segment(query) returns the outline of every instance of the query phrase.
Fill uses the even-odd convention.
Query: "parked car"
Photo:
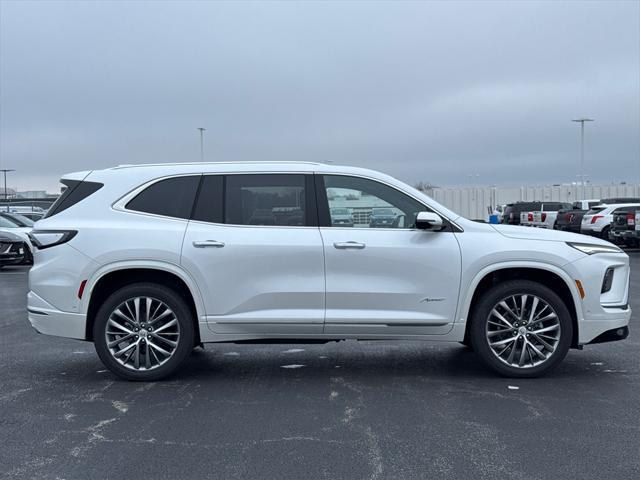
[[[556,221],[559,209],[567,209],[571,207],[570,203],[558,202],[544,202],[541,206],[540,210],[532,211],[532,220],[530,225],[535,227],[553,229]]]
[[[640,206],[640,202],[633,204],[623,204],[601,205],[594,207],[583,216],[581,226],[581,233],[583,234],[595,236],[605,239],[609,239],[609,233],[611,228],[611,224],[613,220],[613,212],[618,209],[626,207],[635,207]]]
[[[638,211],[638,207],[624,207],[618,209],[613,212],[613,218],[610,231],[610,239],[616,243],[621,243],[631,247],[636,247],[640,246],[640,241],[636,233],[636,215]]]
[[[503,218],[502,223],[512,225],[521,225],[521,212],[527,212],[539,209],[541,205],[541,202],[517,202],[515,203],[507,204],[504,210]],[[531,215],[531,221],[533,218]],[[528,221],[528,217],[526,220]]]
[[[580,233],[581,223],[583,216],[587,211],[596,206],[602,203],[598,200],[581,200],[573,203],[571,207],[559,210],[556,217],[554,228],[558,230]]]
[[[370,218],[370,227],[375,228],[389,228],[393,227],[395,223],[399,216],[394,212],[393,208],[373,208]]]
[[[26,255],[27,249],[25,242],[20,236],[6,231],[0,231],[0,269],[9,265],[16,265],[24,263]]]
[[[309,163],[208,163],[129,166],[65,175],[61,182],[69,187],[31,234],[36,246],[35,263],[29,272],[28,315],[31,325],[41,333],[92,341],[101,360],[115,374],[130,380],[153,381],[175,372],[196,345],[207,342],[326,342],[347,339],[406,339],[462,342],[468,344],[486,364],[505,376],[532,377],[545,373],[563,359],[569,348],[627,338],[631,311],[628,305],[629,257],[616,246],[599,239],[563,232],[473,222],[460,217],[417,190],[389,176],[366,169]],[[358,191],[358,198],[391,205],[407,223],[388,228],[334,228],[331,223],[328,188]],[[300,226],[250,224],[255,209],[299,207],[305,223]]]
[[[21,220],[19,215],[10,213],[0,212],[0,232],[9,232],[21,238],[26,247],[24,262],[26,264],[31,264],[33,260],[33,248],[28,233],[32,230],[32,226],[27,225],[27,223],[32,222],[28,219]]]
[[[348,208],[332,208],[330,212],[331,216],[332,225],[336,226],[349,227],[354,227],[354,220],[353,215]]]

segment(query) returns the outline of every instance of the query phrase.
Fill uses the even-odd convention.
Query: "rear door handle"
[[[210,247],[217,248],[221,248],[225,246],[225,243],[223,242],[218,241],[214,240],[206,240],[202,241],[195,241],[193,242],[193,246],[197,248],[206,248]]]
[[[365,244],[360,242],[352,241],[348,241],[344,242],[335,242],[333,246],[337,249],[363,249],[365,248]]]

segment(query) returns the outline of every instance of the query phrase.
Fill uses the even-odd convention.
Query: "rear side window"
[[[154,183],[142,191],[137,196],[127,203],[126,208],[130,210],[164,216],[187,219],[190,217],[196,193],[201,176],[199,175],[168,178]]]
[[[80,202],[100,189],[103,185],[102,183],[85,181],[62,179],[61,183],[67,187],[50,208],[45,215],[44,218],[48,218],[61,212]]]
[[[305,226],[309,224],[307,207],[309,190],[306,186],[305,175],[299,174],[240,174],[226,176],[224,204],[224,211],[225,223],[239,225],[286,226]]]

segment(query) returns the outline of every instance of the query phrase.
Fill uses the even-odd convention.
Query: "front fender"
[[[575,281],[564,269],[552,264],[535,261],[506,261],[492,264],[481,269],[471,276],[468,285],[462,289],[467,294],[461,295],[458,307],[460,314],[456,320],[456,323],[466,323],[469,316],[472,299],[475,292],[482,279],[487,275],[501,270],[513,268],[528,268],[548,271],[555,274],[563,280],[571,292],[578,320],[579,322],[583,317],[583,313],[581,299]]]

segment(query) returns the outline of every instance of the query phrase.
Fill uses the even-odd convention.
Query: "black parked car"
[[[640,246],[640,238],[635,228],[636,213],[640,211],[637,207],[623,207],[613,211],[613,219],[609,233],[611,240],[617,243],[622,243],[631,247],[636,247]]]
[[[527,211],[534,211],[541,210],[542,202],[517,202],[515,203],[507,204],[504,211],[502,219],[502,223],[506,224],[515,225],[520,225],[520,213]]]
[[[0,269],[8,265],[17,265],[22,264],[25,262],[28,250],[22,238],[12,233],[4,231],[0,231]]]
[[[398,217],[392,208],[373,208],[370,218],[370,228],[390,228],[396,226],[395,223]]]

